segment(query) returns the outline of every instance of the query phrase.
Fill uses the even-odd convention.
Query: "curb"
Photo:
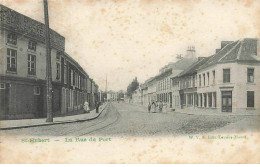
[[[81,119],[77,120],[67,121],[55,122],[42,124],[32,125],[19,126],[13,127],[0,128],[0,130],[5,130],[20,129],[25,128],[36,127],[45,126],[49,126],[63,124],[69,123],[82,122],[93,120],[99,117],[103,111],[103,110],[107,108],[108,102],[101,111],[100,111],[98,115],[92,118],[85,119]]]

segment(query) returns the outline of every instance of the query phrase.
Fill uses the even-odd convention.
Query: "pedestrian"
[[[158,105],[159,109],[160,114],[161,113],[163,108],[163,104],[161,100],[159,103],[159,107]]]
[[[165,103],[164,111],[167,112],[168,106],[168,105],[169,104]]]
[[[156,109],[157,105],[154,101],[152,103],[153,113],[156,113]]]
[[[151,105],[149,101],[148,108],[148,113],[150,113],[151,107]]]
[[[89,109],[90,111],[89,107],[89,103],[86,101],[85,100],[84,106],[85,107],[83,107],[86,113],[89,113]]]
[[[98,100],[96,103],[96,113],[99,113],[99,109],[100,103]]]

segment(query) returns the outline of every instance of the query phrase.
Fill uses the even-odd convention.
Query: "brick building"
[[[0,35],[1,33],[0,43],[0,113],[1,120],[2,119],[37,118],[46,116],[46,58],[45,33],[45,25],[4,6],[0,4]],[[94,82],[75,60],[65,52],[65,38],[56,32],[52,30],[50,31],[51,47],[52,82],[53,86],[53,112],[58,115],[76,111],[82,109],[84,101],[88,101],[93,106],[98,94],[98,87]]]

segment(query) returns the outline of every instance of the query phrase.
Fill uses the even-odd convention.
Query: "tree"
[[[128,85],[127,90],[127,96],[131,98],[132,98],[132,95],[135,90],[139,87],[139,83],[137,79],[137,77],[135,77],[132,82]]]

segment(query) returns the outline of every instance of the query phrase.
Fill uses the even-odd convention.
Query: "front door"
[[[222,112],[232,112],[232,91],[222,91]]]

